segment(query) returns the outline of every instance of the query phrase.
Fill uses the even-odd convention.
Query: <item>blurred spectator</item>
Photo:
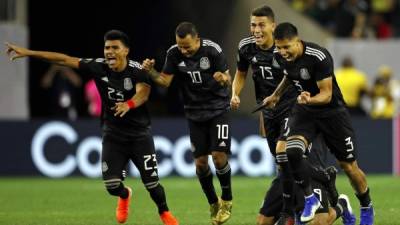
[[[376,38],[379,39],[384,39],[391,38],[393,35],[393,31],[391,25],[388,23],[383,15],[378,13],[373,13],[370,18],[370,20],[371,28],[373,29],[373,33]]]
[[[394,117],[398,112],[400,97],[400,84],[398,80],[393,79],[393,73],[391,68],[384,65],[379,68],[377,77],[372,88],[371,92],[373,100],[371,115],[372,118],[379,119],[388,119]]]
[[[376,38],[380,39],[396,37],[400,37],[400,0],[287,0],[294,9],[311,17],[314,19],[326,29],[332,32],[336,37],[347,38],[353,38],[357,39],[362,38]]]
[[[335,71],[336,79],[341,90],[345,101],[349,110],[350,114],[355,115],[368,115],[362,107],[361,101],[362,97],[367,96],[368,90],[367,76],[361,71],[354,67],[353,60],[349,57],[345,57],[342,62],[342,67]]]
[[[85,98],[88,103],[88,112],[90,116],[95,117],[100,117],[102,110],[101,97],[99,93],[96,85],[94,80],[92,79],[85,84],[84,92],[85,96]]]
[[[82,84],[82,81],[79,75],[73,70],[67,67],[52,64],[49,69],[44,75],[41,81],[41,87],[47,90],[47,94],[49,106],[50,114],[49,116],[53,117],[62,118],[66,118],[74,121],[77,117],[77,101],[79,90]]]
[[[350,38],[348,37],[359,39],[357,38],[362,38],[365,34],[365,27],[367,18],[366,17],[366,13],[368,9],[367,3],[363,0],[347,0],[342,3],[336,14],[335,23],[335,35],[338,37]]]

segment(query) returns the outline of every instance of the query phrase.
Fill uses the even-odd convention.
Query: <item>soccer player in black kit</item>
[[[249,67],[252,69],[252,76],[255,87],[257,103],[262,103],[263,99],[272,94],[284,76],[283,71],[274,59],[274,50],[276,53],[273,37],[273,31],[275,27],[275,18],[273,10],[267,6],[262,6],[252,11],[250,19],[250,26],[251,36],[241,40],[238,47],[237,68],[232,87],[232,92],[231,107],[236,110],[240,105],[240,100],[239,95],[244,85]],[[288,131],[288,119],[290,111],[296,100],[297,92],[293,87],[289,87],[274,109],[264,108],[262,114],[260,127],[264,130],[271,152],[275,158],[277,152],[284,152],[286,144],[286,139]],[[293,189],[290,185],[284,192],[281,187],[281,182],[292,183],[294,179],[290,176],[286,177],[281,173],[272,183],[266,195],[260,212],[257,218],[257,225],[264,225],[272,224],[276,221],[276,217],[281,211],[287,218],[287,223],[279,220],[278,224],[288,224],[294,223],[294,210]],[[325,177],[323,170],[316,170],[316,174],[320,177]],[[325,221],[322,216],[325,214],[320,214],[317,221]],[[277,158],[277,163],[282,159]],[[300,192],[296,189],[296,193]],[[340,216],[342,214],[336,213]]]
[[[207,198],[210,205],[211,222],[214,224],[221,224],[227,221],[231,215],[232,200],[231,181],[231,171],[228,159],[230,152],[230,145],[231,137],[228,113],[230,106],[229,100],[230,96],[229,92],[230,78],[226,59],[219,45],[212,41],[207,39],[200,38],[195,26],[191,23],[187,22],[181,22],[176,29],[176,44],[168,49],[164,66],[161,73],[157,72],[153,67],[155,63],[153,59],[147,59],[143,61],[143,68],[148,71],[151,77],[157,84],[167,87],[169,86],[173,78],[177,79],[183,94],[183,98],[185,115],[188,120],[192,150],[196,167],[196,173],[202,188]],[[208,155],[212,154],[213,162],[216,168],[216,174],[219,180],[221,186],[222,192],[221,198],[218,197],[215,191],[213,183],[213,176],[208,163]]]
[[[7,53],[12,60],[23,57],[31,57],[80,70],[86,74],[93,76],[102,99],[102,124],[103,136],[101,161],[103,178],[105,186],[110,195],[118,196],[118,204],[116,212],[116,218],[119,223],[123,223],[127,221],[132,192],[131,188],[124,186],[122,182],[122,173],[130,159],[140,171],[141,178],[152,199],[157,205],[160,218],[165,225],[179,225],[178,221],[170,212],[167,205],[164,189],[159,182],[155,150],[150,128],[150,118],[146,106],[146,102],[149,96],[151,88],[147,74],[142,69],[140,63],[128,59],[129,50],[129,37],[124,33],[117,30],[110,30],[104,36],[104,58],[90,59],[82,59],[54,52],[35,51],[7,43]]]
[[[303,153],[318,133],[322,134],[328,147],[335,156],[350,180],[361,206],[360,225],[373,225],[374,213],[365,174],[357,165],[356,156],[355,136],[351,123],[349,114],[334,75],[333,60],[328,51],[314,43],[301,41],[298,35],[297,28],[291,23],[282,23],[276,27],[274,33],[275,45],[279,53],[276,56],[278,63],[284,70],[285,76],[273,94],[264,99],[264,105],[268,107],[274,107],[289,83],[294,84],[299,93],[289,121],[290,130],[285,152],[281,153],[282,157],[287,157],[287,162],[282,162],[290,165],[291,171],[284,170],[283,173],[292,173],[297,183],[303,188],[305,195],[305,204],[301,219],[304,223],[312,220],[316,211],[321,204],[312,192],[308,175],[303,158]]]
[[[324,160],[327,153],[323,140],[323,138],[319,138],[310,145],[306,152],[305,161],[310,175],[311,187],[321,203],[321,206],[317,209],[315,217],[309,224],[312,225],[332,225],[340,216],[344,225],[355,225],[356,219],[352,211],[349,198],[345,194],[338,195],[335,183],[336,177],[336,169],[332,166],[326,168]],[[304,206],[304,194],[302,188],[295,184],[293,191],[293,211],[297,217],[294,218],[283,218],[281,212],[283,205],[282,192],[283,194],[283,188],[281,184],[282,173],[279,173],[277,177],[273,180],[269,189],[265,196],[264,200],[260,209],[260,213],[257,219],[257,225],[302,225],[299,218]]]
[[[232,109],[237,109],[240,105],[240,93],[245,83],[248,70],[251,67],[255,90],[256,99],[257,103],[262,103],[263,99],[272,94],[284,76],[283,71],[276,62],[274,58],[274,51],[275,49],[273,37],[273,31],[275,28],[275,18],[274,13],[270,7],[266,6],[262,6],[253,10],[250,19],[250,26],[251,36],[243,39],[239,42],[237,60],[237,68],[232,86],[232,92],[231,105]],[[264,108],[260,118],[262,130],[266,136],[271,154],[276,158],[276,152],[284,152],[286,144],[286,137],[288,128],[287,124],[290,111],[296,100],[297,93],[294,87],[289,87],[289,90],[284,94],[275,108]],[[292,188],[288,187],[283,196],[284,202],[282,211],[288,215],[292,215],[293,208],[292,199]],[[259,224],[264,224],[264,221],[273,219],[273,217],[267,218],[265,214],[260,213],[257,219]],[[292,183],[292,176],[286,177],[282,175],[279,180],[281,182],[288,182]],[[269,202],[276,197],[268,195],[265,202]],[[277,158],[278,163],[281,159]]]

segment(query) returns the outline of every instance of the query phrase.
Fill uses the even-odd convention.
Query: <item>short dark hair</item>
[[[269,6],[265,5],[254,9],[251,14],[253,16],[260,17],[264,17],[264,16],[269,18],[272,22],[275,22],[275,16],[273,11]]]
[[[124,47],[130,48],[130,41],[128,36],[123,32],[119,30],[110,30],[106,32],[104,36],[104,42],[108,40],[119,40],[126,46]]]
[[[198,32],[194,24],[193,24],[189,22],[181,22],[177,27],[175,33],[179,38],[184,38],[189,34],[193,37],[198,35]]]
[[[287,39],[291,39],[298,36],[298,32],[296,27],[292,24],[287,22],[283,23],[282,23],[277,26],[274,31],[274,39],[279,40]]]

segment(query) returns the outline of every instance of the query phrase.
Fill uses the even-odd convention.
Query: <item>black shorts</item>
[[[278,219],[282,210],[283,205],[282,188],[281,181],[279,177],[278,177],[273,180],[269,189],[266,194],[262,205],[259,211],[259,213],[267,217],[274,217]],[[315,181],[311,181],[312,189],[313,187],[314,192],[320,200],[321,204],[320,208],[318,209],[316,213],[327,213],[329,209],[329,201],[328,194],[325,187],[321,184]],[[294,188],[295,192],[295,212],[301,212],[304,206],[304,193],[300,187],[295,184]]]
[[[227,154],[231,154],[230,148],[231,144],[231,138],[230,123],[228,115],[228,111],[224,113],[209,120],[200,122],[189,120],[188,121],[190,133],[190,138],[192,146],[192,151],[194,158],[198,158],[198,157],[211,154],[212,151],[226,152]]]
[[[264,117],[264,128],[266,133],[266,137],[271,154],[275,157],[276,155],[276,146],[278,141],[286,141],[286,140],[288,133],[288,121],[289,117],[288,113],[286,113],[274,119]]]
[[[289,136],[300,135],[306,138],[309,143],[316,137],[318,133],[321,133],[329,149],[339,161],[344,161],[351,162],[356,160],[357,156],[355,135],[351,123],[350,116],[347,110],[343,111],[339,111],[329,116],[321,118],[306,112],[300,111],[293,113],[289,119],[289,127],[290,129]]]
[[[122,174],[122,171],[126,169],[128,163],[130,159],[134,164],[140,173],[143,183],[146,184],[154,182],[158,182],[159,178],[158,175],[156,155],[153,139],[151,135],[147,135],[140,137],[133,138],[129,141],[121,141],[109,135],[105,134],[103,138],[102,147],[102,170],[103,180],[107,180],[117,178],[121,178]]]

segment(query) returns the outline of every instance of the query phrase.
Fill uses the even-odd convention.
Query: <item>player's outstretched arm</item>
[[[159,85],[165,87],[169,87],[170,83],[171,84],[173,77],[173,75],[169,75],[162,73],[160,73],[154,69],[155,61],[154,59],[145,59],[142,63],[143,70],[144,70],[148,73],[152,80],[158,84]]]
[[[132,98],[125,102],[117,102],[113,108],[111,109],[115,110],[114,116],[118,116],[122,117],[130,110],[138,107],[145,103],[148,99],[151,91],[151,87],[149,84],[143,83],[137,83],[136,86],[136,93]]]
[[[231,105],[232,109],[238,109],[240,105],[240,98],[239,96],[243,88],[246,81],[246,78],[247,72],[239,71],[241,70],[236,70],[235,76],[232,85],[232,92]]]
[[[35,51],[9,43],[5,43],[7,49],[6,52],[11,61],[20,58],[27,57],[31,57],[36,58],[56,64],[66,66],[77,69],[79,66],[79,58],[73,57],[60,53],[55,52],[39,51]]]

